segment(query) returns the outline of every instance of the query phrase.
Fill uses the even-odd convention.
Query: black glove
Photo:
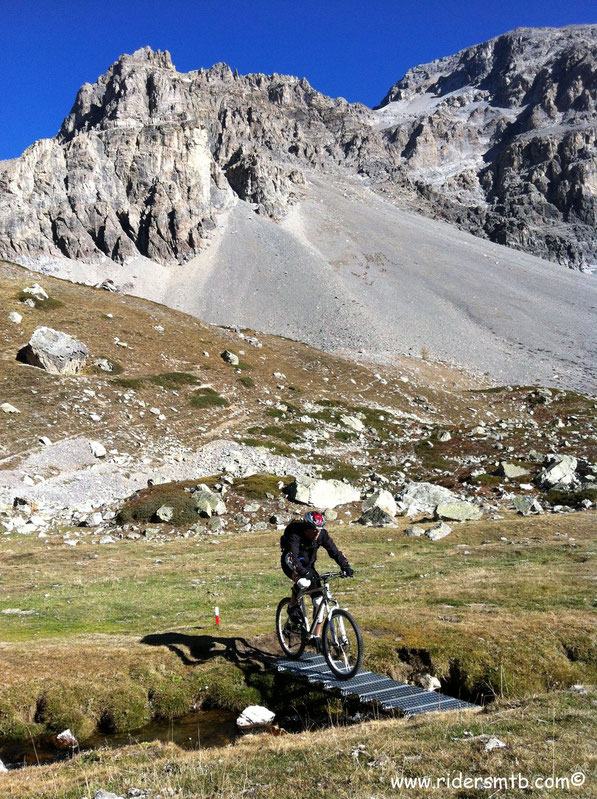
[[[354,575],[354,570],[347,564],[342,567],[342,574],[345,576],[349,577],[353,577]]]

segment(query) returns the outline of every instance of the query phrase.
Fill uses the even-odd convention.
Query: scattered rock
[[[422,675],[418,678],[418,682],[421,687],[425,690],[430,692],[438,690],[441,688],[441,684],[438,678],[432,675],[426,673]]]
[[[38,284],[36,283],[31,286],[27,287],[23,289],[23,293],[28,294],[37,299],[43,301],[49,299],[49,296],[45,290]]]
[[[275,713],[262,706],[250,706],[244,709],[237,719],[236,723],[238,728],[242,731],[246,731],[261,728],[265,728],[271,725],[275,717]]]
[[[155,515],[158,520],[164,522],[170,522],[174,515],[174,509],[170,506],[164,505],[156,510]]]
[[[438,434],[437,439],[440,443],[445,443],[451,440],[452,436],[451,435],[448,431],[443,431]]]
[[[395,498],[398,503],[398,508],[404,510],[407,516],[413,516],[424,513],[432,513],[439,504],[457,502],[458,500],[455,494],[446,488],[425,482],[411,482],[404,487],[401,492],[397,493]]]
[[[221,356],[224,361],[231,364],[235,366],[239,365],[239,359],[237,355],[229,350],[225,350],[225,351],[221,353]]]
[[[499,473],[503,476],[509,479],[515,478],[529,474],[529,470],[516,464],[503,461],[499,463]]]
[[[365,430],[365,426],[361,420],[354,416],[345,415],[341,415],[340,420],[342,424],[348,427],[356,432],[362,432]]]
[[[56,743],[59,748],[75,748],[79,746],[78,741],[70,729],[67,729],[62,732],[56,735]]]
[[[463,501],[438,504],[434,511],[436,519],[444,519],[456,521],[478,520],[483,517],[483,513],[481,509],[470,503]]]
[[[8,320],[16,324],[20,324],[22,321],[22,315],[17,312],[13,311],[8,314]]]
[[[535,513],[539,514],[543,512],[543,510],[540,504],[535,498],[526,496],[515,496],[513,499],[513,505],[518,514],[525,516]]]
[[[22,412],[14,406],[9,403],[5,402],[0,407],[0,408],[4,413],[9,414],[18,414]]]
[[[378,508],[383,511],[392,518],[396,516],[397,510],[397,506],[395,501],[390,492],[385,489],[381,489],[376,491],[364,500],[362,508],[364,514],[374,508]]]
[[[109,373],[113,372],[114,368],[113,363],[106,358],[100,358],[95,361],[94,365],[101,370]]]
[[[115,794],[110,792],[105,791],[101,789],[95,793],[93,799],[124,799],[124,797]]]
[[[425,528],[419,525],[411,525],[405,529],[405,535],[409,537],[422,537],[425,533]]]
[[[28,344],[19,351],[16,359],[28,364],[45,370],[54,374],[77,374],[84,368],[88,355],[88,350],[86,346],[75,338],[63,332],[46,327],[39,327],[34,332]]]
[[[359,523],[366,526],[378,527],[391,526],[395,525],[394,517],[378,506],[375,505],[364,511],[358,520]]]
[[[506,748],[506,744],[498,738],[492,735],[485,743],[485,751],[493,751],[497,749]]]
[[[96,458],[101,458],[106,457],[107,451],[103,444],[97,441],[90,441],[90,447],[92,455]]]
[[[551,488],[557,485],[567,486],[573,483],[576,478],[575,474],[578,463],[575,457],[567,455],[549,455],[546,459],[547,464],[544,469],[539,472],[535,479],[535,483],[544,489]]]
[[[99,540],[99,544],[110,544],[115,543],[115,539],[112,536],[108,535],[103,535]]]
[[[426,530],[425,535],[429,540],[433,541],[437,541],[442,539],[449,535],[452,531],[451,527],[446,524],[443,521],[438,524],[433,526]]]
[[[336,480],[324,480],[308,477],[297,477],[289,487],[289,497],[296,502],[324,509],[334,508],[339,505],[351,503],[360,500],[360,494],[358,490],[349,484]]]

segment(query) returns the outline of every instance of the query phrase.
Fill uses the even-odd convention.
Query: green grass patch
[[[344,461],[338,461],[333,467],[322,472],[322,478],[327,479],[344,480],[342,479],[355,480],[360,478],[363,476],[361,470],[349,463]]]
[[[254,475],[236,480],[233,487],[235,492],[240,494],[248,499],[252,499],[261,500],[265,499],[267,494],[271,494],[275,496],[279,495],[282,490],[277,487],[281,481],[285,487],[289,485],[293,482],[294,478],[289,476],[282,477],[275,475],[268,474],[266,475]]]
[[[564,505],[572,507],[580,507],[582,502],[586,500],[593,502],[597,502],[597,488],[574,491],[568,491],[552,489],[547,492],[545,496],[552,505]]]
[[[246,375],[242,375],[239,379],[238,381],[243,387],[248,388],[252,388],[255,386],[255,382],[250,376]]]
[[[126,389],[140,390],[144,386],[145,382],[145,378],[141,377],[135,378],[118,377],[113,380],[114,383],[119,386]]]
[[[208,387],[204,387],[196,390],[193,394],[190,402],[192,407],[206,409],[204,408],[219,407],[229,407],[229,402],[216,391],[213,389]]]
[[[55,310],[65,307],[63,302],[52,297],[48,297],[48,299],[39,299],[21,290],[16,296],[19,301],[23,302],[26,300],[33,300],[35,309],[45,311]]]
[[[347,431],[336,431],[335,436],[336,440],[346,443],[353,441],[357,438],[356,433],[351,433]]]
[[[126,501],[117,513],[116,520],[118,524],[147,523],[158,521],[155,517],[156,511],[163,505],[174,508],[173,519],[168,524],[174,527],[188,526],[199,520],[191,495],[185,488],[193,488],[198,482],[169,483],[151,486],[138,492]]]
[[[172,372],[150,376],[149,381],[166,389],[171,389],[176,390],[189,385],[196,385],[201,382],[196,376],[185,372]]]

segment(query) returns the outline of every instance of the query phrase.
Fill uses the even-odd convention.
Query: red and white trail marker
[[[219,607],[215,607],[215,622],[216,626],[219,626],[220,620],[219,611]]]

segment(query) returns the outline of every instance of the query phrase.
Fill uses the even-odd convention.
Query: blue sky
[[[556,26],[597,21],[597,7],[594,1],[506,0],[486,4],[481,0],[384,1],[380,0],[297,0],[293,2],[265,0],[122,0],[109,3],[98,0],[0,0],[2,10],[0,72],[0,158],[16,157],[37,138],[54,136],[71,107],[77,90],[84,81],[94,82],[120,54],[146,45],[169,50],[179,71],[188,71],[223,61],[242,72],[278,72],[305,76],[315,88],[327,94],[374,105],[382,99],[388,88],[412,66],[445,56],[519,26]]]

